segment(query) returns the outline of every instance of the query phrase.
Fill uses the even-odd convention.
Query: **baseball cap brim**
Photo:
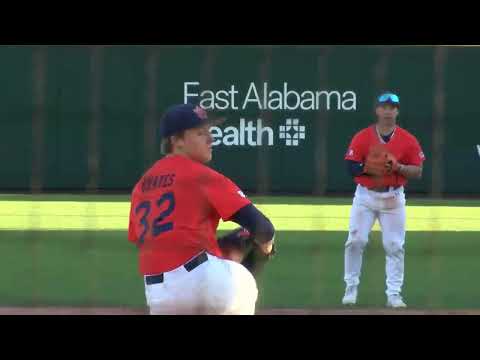
[[[226,121],[226,117],[224,116],[215,116],[211,114],[209,114],[209,118],[205,121],[211,126],[217,126],[222,124]]]
[[[377,101],[377,106],[380,106],[388,104],[396,107],[400,107],[400,104],[398,102],[390,101],[392,100],[388,100],[386,101],[382,101],[384,102]]]

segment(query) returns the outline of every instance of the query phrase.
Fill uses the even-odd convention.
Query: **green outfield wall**
[[[247,191],[259,193],[286,193],[327,194],[353,191],[353,184],[346,172],[343,156],[354,133],[373,122],[374,96],[385,89],[399,93],[401,104],[399,123],[419,138],[427,159],[422,180],[410,182],[409,193],[439,195],[480,193],[480,156],[477,146],[480,142],[480,123],[477,85],[479,81],[480,47],[373,46],[0,46],[0,159],[1,163],[0,188],[4,190],[129,190],[145,169],[159,158],[159,141],[154,134],[161,114],[169,105],[189,101],[201,101],[202,106],[227,119],[223,125],[212,129],[215,145],[213,167],[226,174]]]

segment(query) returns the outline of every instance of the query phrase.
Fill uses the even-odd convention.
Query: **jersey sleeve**
[[[226,177],[216,172],[212,172],[203,186],[204,193],[209,203],[218,213],[222,219],[222,220],[227,221],[239,210],[243,207],[252,203],[243,193],[236,184]]]
[[[423,161],[425,161],[425,156],[417,139],[413,137],[412,142],[412,143],[408,150],[406,158],[405,165],[409,165],[420,166],[422,165]]]
[[[363,139],[361,133],[357,133],[353,138],[348,148],[344,158],[346,160],[350,160],[358,162],[362,162],[366,155],[365,152],[364,148],[365,148]]]

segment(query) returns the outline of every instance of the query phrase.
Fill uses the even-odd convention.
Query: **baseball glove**
[[[389,175],[397,171],[399,167],[398,163],[394,155],[389,152],[388,149],[382,144],[381,144],[371,147],[365,162],[364,167],[364,173],[376,177],[382,177],[385,175]]]
[[[262,251],[252,235],[245,229],[240,227],[225,235],[219,238],[218,239],[218,243],[221,250],[228,259],[241,263],[244,266],[256,277],[263,269],[265,265],[276,253],[275,244],[273,244],[272,251],[268,254],[266,254]]]

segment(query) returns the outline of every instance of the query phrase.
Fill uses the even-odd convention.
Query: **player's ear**
[[[173,151],[174,147],[183,148],[184,142],[184,133],[183,131],[181,132],[173,135],[169,137],[172,149]]]
[[[175,146],[178,146],[177,136],[175,135],[169,137],[169,141],[172,149],[173,150]]]

